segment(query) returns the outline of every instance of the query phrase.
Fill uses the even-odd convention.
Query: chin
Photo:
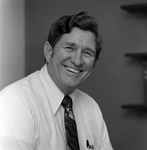
[[[79,84],[71,83],[65,83],[67,84],[63,84],[68,88],[74,89],[78,88]]]
[[[72,88],[78,88],[78,85],[72,84],[66,84],[67,87]]]

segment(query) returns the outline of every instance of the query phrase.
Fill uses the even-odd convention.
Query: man
[[[98,26],[94,18],[88,15],[84,12],[79,12],[81,13],[62,17],[54,23],[51,27],[47,41],[44,46],[44,52],[46,63],[41,70],[34,73],[10,85],[1,91],[0,96],[0,150],[64,150],[68,149],[75,150],[84,150],[88,149],[103,150],[112,150],[112,147],[109,138],[106,126],[99,107],[93,99],[85,93],[79,90],[78,88],[90,75],[99,56],[101,49],[101,39],[98,30]],[[72,98],[73,107],[66,109],[63,104],[64,99],[65,101],[68,99]],[[68,131],[67,126],[67,122],[70,118],[74,124],[74,128],[70,126]],[[74,138],[69,135],[70,130],[75,132]],[[76,144],[78,148],[74,148]],[[65,97],[69,98],[65,100]]]

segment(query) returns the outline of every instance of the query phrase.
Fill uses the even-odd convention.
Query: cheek
[[[65,60],[68,56],[69,54],[67,51],[62,48],[60,50],[59,48],[55,55],[56,58],[54,59],[57,59],[58,62],[61,61]]]
[[[94,63],[94,59],[87,61],[85,61],[85,64],[87,68],[87,70],[91,71],[93,69]]]

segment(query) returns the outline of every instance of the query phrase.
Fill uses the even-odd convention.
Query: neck
[[[60,88],[58,87],[62,92],[63,93],[66,95],[69,95],[73,93],[76,89],[75,88],[67,87]]]

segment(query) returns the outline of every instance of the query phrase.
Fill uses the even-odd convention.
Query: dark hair
[[[77,27],[81,29],[81,30],[90,31],[95,35],[96,46],[96,50],[95,63],[98,58],[99,58],[99,53],[100,55],[102,41],[100,36],[98,32],[98,24],[96,23],[96,19],[94,17],[87,15],[87,13],[83,11],[77,14],[71,15],[69,15],[63,16],[57,20],[57,21],[53,23],[49,32],[48,38],[47,40],[53,48],[63,35],[67,33],[70,33],[73,27]]]

